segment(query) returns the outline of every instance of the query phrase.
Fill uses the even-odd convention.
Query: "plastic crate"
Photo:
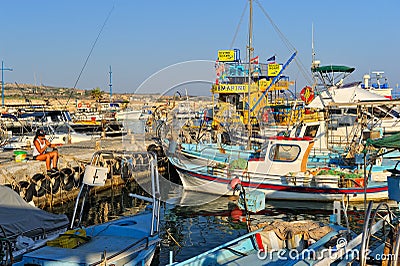
[[[241,192],[241,194],[238,200],[238,207],[243,210],[245,210],[245,203],[247,203],[247,210],[254,213],[261,211],[265,209],[265,194],[261,191],[254,190],[250,191],[246,191],[245,196],[245,198]]]
[[[398,175],[394,175],[394,174],[392,175],[387,177],[388,185],[388,196],[390,200],[394,200],[395,201],[400,202],[400,176]]]

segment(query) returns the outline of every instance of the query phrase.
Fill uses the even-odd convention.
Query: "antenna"
[[[114,5],[108,14],[97,36],[86,59],[82,68],[78,76],[73,88],[74,89],[75,89],[82,74],[92,53],[97,42],[100,37],[101,34],[114,8]],[[74,91],[74,90],[71,93],[65,106],[67,106],[71,98]]]

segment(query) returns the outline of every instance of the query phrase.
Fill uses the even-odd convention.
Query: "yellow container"
[[[17,162],[21,162],[26,161],[27,152],[22,150],[16,150],[15,152],[14,150],[15,160]]]
[[[86,231],[83,229],[78,229],[76,230],[69,230],[62,234],[56,239],[48,241],[47,244],[48,246],[52,246],[64,248],[74,248],[89,241],[90,239],[91,238],[86,236]]]

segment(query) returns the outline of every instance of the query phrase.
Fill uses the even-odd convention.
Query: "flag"
[[[275,61],[276,59],[274,54],[273,56],[267,59],[267,62],[271,61]]]
[[[259,64],[259,56],[257,56],[255,57],[251,59],[250,58],[250,63],[255,64]]]

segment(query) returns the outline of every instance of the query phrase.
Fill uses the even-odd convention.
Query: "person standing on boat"
[[[33,150],[33,159],[46,162],[46,168],[48,173],[53,173],[58,171],[57,167],[58,161],[58,153],[57,149],[52,149],[54,150],[50,152],[46,152],[47,147],[54,148],[60,145],[52,144],[45,138],[45,134],[44,130],[40,129],[36,132],[33,142],[34,145]],[[51,162],[52,160],[53,167],[54,168],[50,169]]]

